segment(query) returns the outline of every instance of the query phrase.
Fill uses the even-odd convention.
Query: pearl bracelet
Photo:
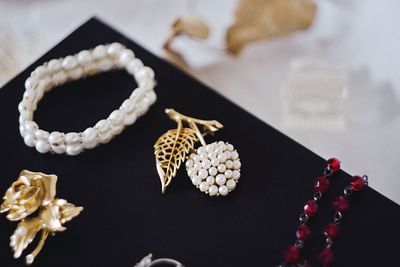
[[[135,58],[134,53],[119,43],[114,43],[107,45],[100,45],[91,50],[84,50],[75,55],[59,59],[53,59],[36,68],[25,82],[25,90],[23,98],[18,107],[20,114],[19,120],[20,126],[20,133],[28,147],[35,147],[38,152],[43,153],[51,152],[59,154],[77,155],[86,149],[92,149],[101,143],[106,144],[115,136],[121,133],[125,127],[134,123],[138,117],[146,113],[149,107],[156,101],[154,72],[151,68],[144,66],[141,60]],[[55,131],[50,133],[44,130],[39,129],[38,125],[32,119],[38,103],[45,93],[51,90],[55,86],[99,73],[122,68],[135,77],[138,86],[122,104],[119,109],[115,110],[105,119],[101,120],[91,127],[82,132],[74,132],[64,133]]]

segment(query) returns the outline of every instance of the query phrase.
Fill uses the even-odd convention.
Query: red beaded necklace
[[[304,207],[304,212],[300,214],[299,218],[300,224],[297,229],[296,236],[297,238],[293,245],[289,246],[284,255],[284,262],[276,267],[310,267],[307,261],[301,258],[300,252],[303,247],[305,242],[309,237],[311,233],[307,223],[311,217],[315,216],[318,210],[318,202],[322,197],[323,194],[328,190],[330,183],[330,178],[332,175],[340,170],[340,161],[334,157],[326,161],[325,169],[323,175],[317,178],[314,183],[315,192],[312,200],[307,201]],[[353,176],[350,185],[346,186],[342,195],[338,196],[333,200],[332,205],[335,211],[332,222],[328,224],[324,231],[326,238],[325,245],[319,257],[320,262],[323,267],[328,267],[333,259],[333,254],[331,248],[333,241],[339,236],[339,226],[344,212],[346,212],[349,208],[349,196],[354,192],[361,191],[368,186],[368,177],[364,175],[365,176]]]

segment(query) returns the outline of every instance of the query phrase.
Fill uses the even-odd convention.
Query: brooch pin
[[[55,198],[56,190],[57,176],[23,170],[18,178],[5,193],[4,200],[0,208],[1,213],[8,212],[7,219],[11,221],[20,221],[14,233],[10,239],[10,245],[14,252],[14,258],[19,258],[22,253],[33,240],[37,234],[41,231],[41,238],[33,252],[26,256],[26,263],[31,264],[42,249],[47,238],[50,234],[54,235],[55,233],[64,231],[67,229],[62,225],[78,215],[84,209],[81,207],[77,207],[63,199]]]
[[[240,177],[240,172],[241,164],[238,153],[232,144],[222,141],[207,144],[204,139],[205,135],[216,132],[224,126],[216,120],[202,120],[186,116],[172,109],[166,109],[166,114],[173,120],[177,122],[177,128],[169,130],[158,139],[154,146],[155,151],[157,171],[160,177],[163,193],[176,175],[177,171],[185,160],[186,169],[191,181],[200,191],[212,196],[216,196],[220,195],[225,196],[230,192],[234,190]],[[196,150],[195,145],[198,141],[202,144]],[[198,128],[202,127],[202,131]]]

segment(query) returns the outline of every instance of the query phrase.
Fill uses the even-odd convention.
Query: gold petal
[[[61,219],[60,207],[58,205],[51,203],[51,204],[42,208],[40,213],[39,216],[48,229],[53,232],[60,231],[64,231],[66,228],[62,226]]]
[[[43,196],[42,205],[48,205],[54,198],[56,194],[56,190],[57,176],[55,175],[51,175],[41,174],[41,178],[40,180],[42,187],[43,185],[43,189],[42,189],[44,194]]]
[[[32,242],[35,237],[37,233],[37,232],[41,230],[42,224],[41,220],[37,218],[32,218],[34,219],[29,219],[21,221],[18,225],[17,228],[11,238],[10,246],[11,246],[14,252],[14,257],[18,259],[21,255],[24,249]]]

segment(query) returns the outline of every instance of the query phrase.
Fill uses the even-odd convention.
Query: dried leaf
[[[243,47],[247,44],[261,39],[284,35],[297,30],[306,29],[312,24],[315,16],[317,7],[313,0],[240,0],[236,11],[234,24],[228,29],[227,36],[227,50],[233,54],[239,54]]]
[[[156,162],[158,174],[159,174],[162,186],[162,192],[164,193],[166,188],[170,183],[172,179],[176,174],[182,163],[185,159],[187,154],[194,148],[194,145],[197,140],[196,134],[194,130],[190,128],[182,128],[178,126],[178,129],[170,130],[164,134],[159,138],[154,146],[155,150]]]
[[[209,33],[209,31],[208,27],[203,21],[201,18],[192,14],[188,14],[175,20],[172,25],[172,31],[176,34],[174,35],[182,34],[186,34],[194,38],[204,39],[208,37]]]

